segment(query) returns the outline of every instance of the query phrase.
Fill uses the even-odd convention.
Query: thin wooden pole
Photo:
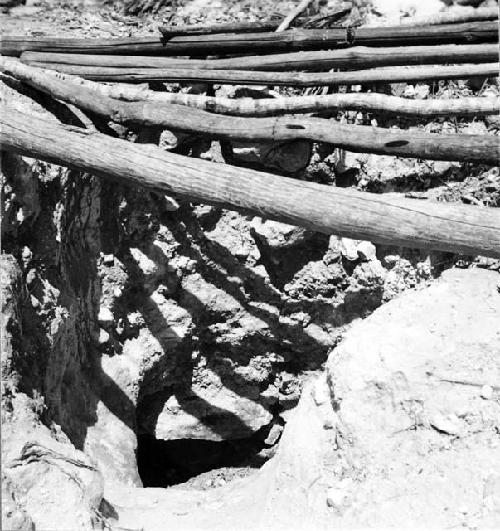
[[[383,48],[354,47],[342,50],[316,51],[257,56],[235,57],[226,59],[194,60],[165,57],[94,55],[84,54],[68,54],[37,52],[24,52],[20,58],[27,63],[49,63],[97,67],[130,68],[156,68],[160,69],[175,68],[180,69],[267,70],[281,71],[298,70],[318,71],[336,68],[363,69],[374,67],[406,65],[478,63],[498,61],[499,53],[497,44],[482,44],[476,45],[411,46],[405,47]]]
[[[453,43],[465,43],[498,42],[498,27],[495,21],[480,21],[460,24],[450,24],[418,27],[406,26],[348,29],[341,28],[331,29],[295,29],[278,33],[274,32],[230,34],[187,35],[174,37],[162,43],[159,38],[87,39],[36,37],[4,36],[0,43],[0,54],[18,56],[25,51],[30,51],[126,55],[179,55],[202,56],[224,54],[273,53],[295,50],[313,50],[343,47],[351,45],[377,46],[431,45]]]
[[[449,13],[447,12],[441,13],[431,16],[410,17],[401,20],[401,25],[421,26],[460,23],[485,20],[498,20],[498,6],[496,7],[476,8],[462,9],[458,12]]]
[[[176,36],[187,35],[201,35],[227,33],[250,33],[275,31],[283,19],[276,19],[278,20],[263,22],[257,21],[207,25],[170,25],[160,26],[159,29],[165,39],[169,39]]]
[[[281,32],[287,30],[292,22],[308,7],[312,0],[301,0],[297,6],[289,13],[281,23],[276,30],[276,32]]]
[[[5,150],[58,164],[129,184],[152,189],[168,194],[264,217],[321,232],[382,243],[496,257],[500,257],[500,211],[494,208],[448,204],[389,197],[378,194],[365,193],[282,177],[169,153],[153,145],[135,144],[84,129],[78,129],[38,118],[32,114],[21,113],[11,108],[2,108],[0,114],[0,147]]]
[[[49,63],[28,62],[29,65],[58,71],[96,81],[138,83],[158,81],[198,82],[218,84],[275,85],[303,87],[317,86],[364,85],[370,84],[444,80],[449,79],[467,79],[473,77],[495,77],[499,75],[499,63],[470,64],[451,66],[436,66],[396,67],[370,69],[344,72],[323,73],[279,72],[240,70],[181,69],[175,68],[162,69],[156,68],[131,69],[84,66]]]
[[[496,136],[490,135],[437,134],[362,126],[346,125],[318,118],[243,118],[212,114],[207,112],[177,105],[160,104],[149,102],[126,102],[112,99],[79,83],[72,83],[71,78],[57,77],[44,71],[7,58],[0,58],[0,69],[56,98],[124,124],[138,124],[206,134],[218,138],[229,138],[245,140],[280,140],[305,139],[333,144],[347,150],[440,160],[463,160],[497,164],[499,160],[500,145]]]
[[[201,95],[147,91],[143,99],[151,102],[155,101],[159,103],[184,105],[214,113],[238,116],[247,116],[260,117],[287,114],[314,113],[327,111],[348,110],[389,113],[404,116],[424,117],[457,116],[469,117],[491,115],[500,113],[500,97],[465,97],[458,99],[435,99],[415,100],[376,93],[356,93],[268,98],[261,99],[213,97]],[[131,98],[123,97],[124,90],[120,90],[122,97],[125,101],[137,101],[137,93],[132,92]],[[107,95],[113,98],[111,89]]]

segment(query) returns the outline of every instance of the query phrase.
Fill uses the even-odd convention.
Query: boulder
[[[337,413],[337,438],[343,473],[356,482],[345,498],[350,500],[343,509],[342,526],[404,527],[415,526],[427,528],[457,525],[486,527],[498,525],[500,514],[500,488],[498,431],[500,426],[500,403],[489,395],[498,397],[500,376],[500,295],[497,289],[499,275],[492,270],[448,270],[438,282],[426,289],[407,293],[376,310],[370,317],[353,327],[329,357],[327,371],[332,403]],[[486,484],[490,485],[491,495],[487,504],[483,493]],[[489,386],[493,392],[484,397],[484,386]]]

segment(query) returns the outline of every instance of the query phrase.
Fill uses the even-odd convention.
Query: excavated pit
[[[369,335],[341,342],[361,320],[407,289],[423,287],[456,261],[455,255],[384,246],[326,235],[109,181],[7,153],[2,159],[2,281],[4,410],[2,452],[7,478],[2,485],[9,515],[23,522],[17,527],[7,522],[4,529],[28,529],[32,519],[38,529],[101,529],[111,527],[133,529],[236,529],[244,521],[269,526],[283,516],[283,529],[300,528],[300,520],[328,512],[328,528],[354,527],[380,520],[382,528],[392,526],[391,516],[403,517],[399,505],[405,486],[422,483],[408,505],[423,499],[424,510],[412,518],[420,524],[437,496],[421,477],[441,478],[457,469],[452,453],[461,442],[458,434],[448,437],[442,415],[433,412],[432,425],[396,423],[384,442],[379,432],[358,438],[380,457],[380,474],[362,491],[362,479],[350,459],[348,439],[338,426],[329,401],[332,382],[337,376],[336,352],[347,352],[354,361],[380,344],[381,353],[392,352],[399,371],[400,351],[425,338],[411,336],[411,330],[440,300],[439,284],[428,305],[392,331],[399,341],[384,337],[394,317],[384,310]],[[498,206],[500,199],[498,174],[483,167],[345,152],[306,141],[283,143],[224,143],[170,133],[180,144],[176,151],[217,162],[251,166],[329,185],[356,187],[366,191],[409,193],[424,198],[467,202],[471,199]],[[479,485],[460,506],[472,500],[491,499],[497,480],[486,449],[496,441],[499,423],[493,416],[497,402],[477,396],[467,387],[471,404],[489,421],[477,427],[479,415],[450,417],[480,438],[477,447],[485,454],[484,466],[464,454],[463,463],[474,468],[464,485]],[[81,127],[89,124],[70,107],[15,84],[0,83],[0,95],[17,109]],[[385,411],[372,396],[355,390],[343,412],[355,416],[371,413],[356,426],[362,434]],[[360,510],[373,499],[373,507],[341,522],[342,510],[324,501],[347,477],[347,497],[364,491]],[[408,480],[409,470],[395,471],[395,491],[385,484],[386,464],[400,457],[416,461],[409,474],[425,461],[425,472]],[[428,453],[422,460],[419,452],[393,443],[412,435],[430,438]],[[160,132],[147,129],[131,132],[116,127],[116,133],[138,142],[158,142]],[[375,373],[363,359],[344,370],[346,386],[358,370],[369,384]],[[386,411],[394,411],[393,396],[401,391],[400,379],[387,375],[387,385],[373,389],[376,397],[394,386]],[[479,91],[470,84],[448,83],[438,90],[454,97]],[[49,20],[34,18],[32,29],[54,33],[54,19],[47,8]],[[490,122],[476,119],[473,124],[460,123],[460,130],[483,134]],[[378,115],[379,125],[408,127],[416,122]],[[425,353],[447,352],[437,340],[412,353],[412,360]],[[462,483],[450,476],[450,499],[441,505],[456,505]],[[320,389],[304,392],[304,385],[322,372]],[[436,133],[458,125],[443,119],[431,125]],[[436,456],[449,455],[453,466],[432,464]],[[342,113],[348,123],[358,123],[360,112]],[[445,304],[435,319],[454,314]],[[428,85],[402,85],[401,90],[421,90]],[[403,303],[397,314],[403,319],[410,310]],[[379,511],[382,502],[397,505],[394,509]],[[363,113],[362,122],[369,125],[374,117]],[[445,335],[452,341],[457,332],[450,328]],[[464,525],[446,518],[446,527]],[[252,476],[244,487],[236,479]],[[492,362],[483,373],[495,373]],[[492,315],[489,330],[498,322]]]

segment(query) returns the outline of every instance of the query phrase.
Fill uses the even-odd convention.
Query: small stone
[[[334,508],[338,508],[342,506],[345,502],[346,496],[347,498],[347,493],[343,489],[335,488],[329,488],[327,494],[327,503],[328,507]]]
[[[114,255],[112,254],[106,254],[105,256],[104,254],[102,260],[104,265],[113,265],[114,263]]]
[[[358,244],[357,249],[358,254],[363,260],[370,261],[376,259],[376,247],[371,242],[367,241],[362,241]]]
[[[116,287],[113,289],[113,293],[114,297],[119,298],[122,294],[122,289],[118,287]]]
[[[207,150],[199,155],[199,158],[205,160],[212,160],[212,154],[210,150]]]
[[[386,255],[383,260],[384,260],[385,265],[389,266],[393,266],[400,260],[400,256],[398,255]]]
[[[350,261],[354,261],[358,259],[358,253],[357,249],[358,245],[358,241],[347,238],[341,238],[340,252],[345,258]]]
[[[118,335],[121,335],[125,330],[125,323],[123,319],[121,317],[118,321],[118,322],[115,329]]]
[[[99,332],[99,344],[102,345],[106,344],[109,342],[110,338],[110,336],[108,332],[101,328]]]
[[[279,424],[274,424],[268,434],[264,442],[266,445],[271,446],[275,444],[278,440],[283,430],[283,426]]]
[[[37,278],[37,274],[36,269],[30,269],[27,274],[26,277],[26,281],[27,285],[28,285],[32,284],[35,279]]]
[[[461,432],[460,421],[458,417],[454,414],[444,415],[440,413],[436,413],[430,420],[430,424],[437,430],[441,432],[447,433],[451,435],[456,435]]]
[[[480,391],[480,395],[483,399],[487,400],[491,400],[493,397],[494,390],[493,389],[490,385],[483,385]]]
[[[315,384],[313,388],[313,399],[316,405],[319,406],[328,402],[330,398],[328,388],[326,382],[322,379],[318,379]]]
[[[145,324],[144,318],[142,316],[139,312],[133,312],[129,314],[128,313],[127,318],[130,324],[134,326],[141,326]]]
[[[110,309],[106,307],[104,307],[100,309],[98,316],[98,320],[101,325],[108,325],[108,326],[113,323],[114,319],[114,317]]]
[[[30,249],[26,246],[24,246],[22,252],[22,259],[25,265],[25,266],[31,261],[32,257],[32,253]]]
[[[323,423],[323,427],[325,430],[329,430],[334,428],[335,425],[332,419],[330,418],[326,418]]]

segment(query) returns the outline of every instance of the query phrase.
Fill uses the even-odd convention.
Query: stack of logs
[[[500,146],[496,135],[437,134],[345,124],[306,114],[347,109],[420,117],[455,116],[473,117],[499,113],[498,97],[468,97],[444,100],[413,100],[372,92],[343,93],[258,99],[233,99],[151,90],[144,82],[202,82],[210,84],[284,85],[293,87],[355,85],[372,88],[379,83],[498,77],[498,23],[496,10],[478,8],[463,21],[444,17],[393,27],[376,27],[278,30],[278,22],[207,27],[161,27],[158,38],[98,39],[3,37],[0,43],[0,73],[84,111],[133,128],[148,126],[207,135],[211,138],[266,141],[300,139],[331,144],[348,150],[404,157],[499,164]],[[3,101],[0,120],[2,149],[161,191],[167,194],[250,213],[328,233],[383,243],[500,257],[500,212],[492,208],[427,202],[364,193],[176,155],[152,145],[134,144],[99,133],[94,129],[79,129],[19,113]]]

